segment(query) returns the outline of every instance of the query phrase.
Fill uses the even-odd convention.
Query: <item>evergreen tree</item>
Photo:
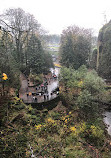
[[[28,66],[30,70],[33,70],[31,71],[38,74],[44,72],[49,69],[49,68],[53,66],[52,61],[52,59],[50,55],[44,51],[42,46],[41,43],[40,39],[36,36],[34,35],[32,35],[29,41],[28,50],[27,48],[28,55],[27,60],[28,58]]]

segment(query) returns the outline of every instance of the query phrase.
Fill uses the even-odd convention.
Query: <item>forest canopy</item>
[[[89,64],[91,49],[91,42],[92,38],[91,30],[89,29],[80,28],[80,27],[74,25],[67,28],[67,29],[62,32],[61,41],[60,50],[61,60],[61,64],[67,67],[73,67],[74,69],[78,69],[82,64],[87,65]]]
[[[20,71],[24,72],[25,74],[29,74],[30,72],[38,74],[44,72],[53,66],[51,55],[47,52],[45,51],[43,43],[43,30],[41,33],[42,28],[41,26],[35,18],[34,16],[26,12],[20,8],[16,8],[18,9],[8,9],[0,18],[0,26],[1,24],[0,31],[0,72],[3,73],[5,72],[8,76],[11,83],[14,78],[14,82],[15,81]],[[46,62],[49,61],[51,62]]]

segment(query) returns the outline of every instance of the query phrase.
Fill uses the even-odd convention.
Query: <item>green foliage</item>
[[[5,100],[4,102],[2,97],[3,108],[0,104],[0,110],[4,110],[4,112],[2,118],[2,123],[0,129],[0,140],[1,138],[0,145],[0,153],[1,157],[7,158],[7,157],[11,158],[14,157],[16,158],[21,157],[25,157],[26,155],[27,146],[28,140],[27,134],[26,134],[29,129],[28,128],[27,124],[28,124],[27,120],[26,120],[22,110],[25,109],[25,105],[23,105],[22,100],[21,102],[19,98],[5,98]]]
[[[9,133],[7,136],[3,137],[2,138],[0,142],[0,147],[2,150],[0,151],[0,155],[4,157],[5,158],[9,157],[10,158],[14,157],[16,158],[21,157],[25,157],[25,154],[27,145],[27,141],[26,134],[21,132],[19,133],[13,131],[13,135],[12,137]],[[12,131],[10,130],[8,131],[12,133]],[[4,134],[6,134],[5,132]]]
[[[72,110],[70,111],[63,106],[59,107],[61,110],[60,109],[56,111],[56,109],[54,110],[49,111],[46,109],[41,110],[43,111],[39,111],[35,109],[30,105],[24,105],[24,109],[19,109],[21,108],[16,109],[15,107],[19,106],[23,103],[22,102],[19,98],[15,97],[14,99],[11,98],[10,104],[8,110],[9,110],[9,114],[10,115],[6,116],[6,122],[7,120],[12,123],[7,126],[7,124],[6,124],[0,128],[1,132],[0,133],[1,142],[0,143],[0,147],[1,149],[0,154],[5,158],[10,157],[8,158],[15,157],[15,158],[22,157],[31,157],[31,153],[28,144],[30,143],[31,146],[36,157],[42,156],[43,157],[64,157],[82,157],[80,158],[87,157],[91,158],[92,154],[88,149],[87,145],[87,141],[90,144],[97,147],[101,149],[104,143],[105,139],[104,131],[103,130],[99,121],[95,123],[92,123],[87,119],[84,121],[82,117],[80,119],[80,115],[81,111],[76,111]],[[23,114],[21,118],[17,118],[22,114]],[[108,151],[107,154],[109,155]]]
[[[91,97],[91,94],[88,92],[90,91],[84,90],[81,92],[80,93],[80,94],[77,99],[77,105],[81,108],[85,108],[85,110],[89,107],[93,106],[91,104],[92,95]],[[86,112],[87,112],[87,111],[86,110]]]
[[[44,55],[44,59],[45,61],[44,66],[44,70],[42,71],[46,72],[50,69],[48,68],[53,68],[54,67],[52,59],[52,56],[47,52],[45,52]]]
[[[62,65],[67,67],[69,68],[70,66],[74,68],[74,69],[78,69],[82,64],[87,65],[88,63],[90,53],[91,49],[91,31],[87,29],[86,31],[84,28],[80,28],[76,26],[71,26],[73,27],[68,27],[67,29],[63,31],[61,39],[60,51],[61,57],[61,61]]]
[[[62,67],[64,68],[61,69],[60,80],[61,78],[60,85],[60,94],[67,104],[72,106],[72,107],[76,109],[79,108],[83,111],[84,115],[89,119],[91,118],[92,119],[94,115],[97,115],[99,110],[98,108],[98,104],[92,101],[95,100],[102,99],[103,97],[103,93],[105,90],[105,84],[102,78],[100,78],[96,72],[94,70],[88,71],[86,67],[84,65],[77,70],[70,69]]]
[[[19,89],[20,87],[19,79],[20,71],[21,71],[27,75],[31,72],[33,73],[40,74],[46,71],[49,71],[49,68],[54,66],[53,65],[52,59],[50,54],[46,52],[41,43],[42,38],[41,38],[39,30],[40,26],[37,21],[33,16],[28,13],[28,14],[20,8],[16,8],[18,9],[10,9],[6,10],[5,17],[4,15],[2,20],[3,24],[7,26],[7,30],[6,27],[0,29],[0,72],[2,73],[6,73],[8,77],[8,85],[10,85],[15,88]],[[39,78],[35,78],[36,81],[40,81]],[[6,23],[5,19],[6,17],[7,21]],[[7,24],[8,21],[8,26]]]
[[[66,158],[70,158],[68,157],[73,158],[82,158],[86,156],[86,154],[85,150],[82,149],[82,147],[80,148],[79,146],[74,148],[73,147],[69,147],[65,148],[66,154]],[[90,155],[87,155],[87,158],[90,158]]]
[[[103,133],[105,132],[98,126],[91,125],[90,128],[90,136],[89,134],[90,141],[91,141],[97,145],[99,146],[99,145],[103,144],[104,140],[104,138],[105,138]]]
[[[35,74],[30,73],[29,77],[32,83],[33,81],[34,85],[40,85],[43,81],[43,75],[42,74],[38,74],[38,75],[34,73]]]
[[[18,66],[12,54],[13,48],[12,46],[13,44],[11,40],[10,35],[8,32],[1,31],[0,34],[1,34],[0,43],[0,57],[1,55],[0,62],[0,69],[1,73],[6,73],[8,77],[8,83],[7,81],[6,85],[10,85],[15,88],[15,87],[18,88],[19,88],[19,71]]]
[[[90,65],[91,68],[96,69],[97,63],[97,48],[95,48],[92,53],[92,55]]]
[[[60,113],[56,112],[52,112],[50,115],[54,120],[58,120],[60,117]]]
[[[24,104],[22,103],[18,105],[17,104],[16,109],[21,110],[19,109],[24,109]]]
[[[77,141],[77,136],[73,135],[75,134],[71,134],[67,136],[66,139],[66,144],[69,145],[71,145],[69,144],[75,145]]]
[[[91,71],[87,73],[86,74],[85,78],[84,79],[84,86],[83,87],[88,90],[91,94],[95,96],[96,95],[97,95],[103,91],[104,91],[105,85],[105,84],[102,78],[99,77],[96,71],[92,70],[94,71]]]
[[[86,74],[87,70],[86,66],[82,65],[84,66],[82,66],[77,70],[75,70],[71,68],[62,67],[61,69],[60,78],[62,82],[63,80],[64,85],[68,87],[74,87],[72,86],[77,87],[78,87],[78,81],[82,80],[82,78],[83,80]]]
[[[27,56],[29,57],[27,57],[29,61],[28,67],[35,73],[40,73],[44,70],[42,70],[44,62],[43,56],[44,54],[43,49],[41,43],[41,41],[34,35],[32,35],[29,41],[29,44],[27,50],[28,54]]]
[[[110,78],[111,74],[111,20],[110,22],[103,26],[99,33],[98,39],[99,47],[99,64],[98,71],[100,75],[101,75],[105,78]]]
[[[32,35],[29,41],[29,44],[27,50],[28,54],[27,52],[27,61],[28,59],[27,67],[32,70],[33,73],[39,74],[44,72],[49,69],[49,68],[53,66],[51,55],[49,55],[49,53],[44,52],[40,39],[37,36],[33,35]]]
[[[47,109],[43,109],[42,112],[42,117],[44,117],[48,114],[48,110]]]

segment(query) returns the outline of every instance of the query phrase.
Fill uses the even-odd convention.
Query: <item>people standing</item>
[[[35,98],[35,102],[38,102],[38,100],[36,96]]]
[[[33,96],[33,102],[35,102],[35,96]]]
[[[46,101],[46,94],[44,94],[44,101]]]
[[[49,100],[49,94],[47,94],[47,100]]]

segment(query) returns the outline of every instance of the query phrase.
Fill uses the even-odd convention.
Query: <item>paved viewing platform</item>
[[[50,75],[46,75],[45,74],[44,79],[42,84],[37,86],[33,85],[33,83],[29,80],[31,79],[27,79],[24,74],[21,73],[20,78],[21,83],[21,87],[19,92],[19,96],[23,101],[25,103],[40,103],[48,101],[53,99],[57,97],[59,92],[57,91],[53,91],[59,86],[58,84],[58,80],[59,68],[54,68],[56,69],[51,69],[51,71]]]

